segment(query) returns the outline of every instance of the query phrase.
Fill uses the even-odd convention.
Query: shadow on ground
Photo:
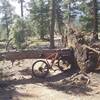
[[[12,80],[10,80],[0,81],[0,87],[4,87],[13,85],[14,86],[19,85],[32,84],[36,84],[38,83],[45,84],[43,85],[49,88],[54,89],[58,91],[61,91],[65,93],[77,95],[81,94],[85,95],[89,95],[89,92],[94,91],[86,85],[84,84],[77,84],[73,83],[69,80],[67,79],[76,72],[69,70],[65,71],[67,72],[56,74],[58,75],[51,76],[44,79],[34,78],[36,77],[27,79],[25,78],[17,80],[16,79]],[[24,74],[25,75],[26,75],[25,72],[28,71],[29,71],[29,75],[30,74],[30,70],[28,69],[29,70],[25,69],[27,70],[23,70],[20,72]],[[11,88],[12,93],[16,92],[14,88],[13,87],[13,91]],[[3,100],[12,100],[10,99],[0,99]],[[5,93],[9,92],[9,90],[7,91],[5,91]],[[22,95],[21,93],[20,95]]]
[[[22,75],[27,76],[27,75],[31,75],[32,73],[31,69],[28,67],[27,68],[19,71]]]
[[[12,95],[15,90],[15,88],[11,86],[5,85],[6,86],[2,85],[4,86],[0,87],[0,100],[12,100]]]
[[[17,91],[16,90],[15,86],[13,85],[3,84],[1,88],[0,86],[0,100],[21,100],[18,98],[22,97],[26,98],[31,97],[37,97],[37,95],[32,95],[28,93],[21,93]]]
[[[90,92],[94,91],[93,90],[85,84],[78,84],[72,83],[69,81],[67,81],[65,85],[63,82],[59,83],[51,83],[51,82],[44,85],[52,89],[54,89],[58,91],[61,91],[68,94],[79,95],[88,95],[89,97],[90,93]]]

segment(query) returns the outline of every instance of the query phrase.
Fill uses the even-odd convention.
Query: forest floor
[[[31,67],[33,63],[36,60],[23,60],[19,61],[16,61],[13,66],[12,66],[10,61],[6,61],[0,62],[0,68],[1,66],[3,68],[2,73],[3,71],[3,78],[1,82],[0,80],[0,100],[100,100],[100,73],[90,73],[88,74],[90,78],[90,84],[86,85],[75,85],[70,84],[69,79],[69,78],[72,74],[68,72],[64,73],[62,73],[58,70],[55,72],[51,71],[50,73],[52,73],[45,79],[38,79],[34,77],[32,79],[31,72]]]

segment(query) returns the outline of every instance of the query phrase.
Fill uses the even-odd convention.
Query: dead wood
[[[83,46],[82,44],[83,47],[93,51],[94,52],[100,55],[100,51],[96,50],[97,49],[92,48],[89,46],[84,44]]]
[[[1,61],[5,59],[6,60],[13,60],[11,61],[26,59],[46,59],[47,58],[54,53],[60,52],[62,50],[52,49],[35,49],[33,50],[19,51],[14,51],[10,52],[12,51],[8,52],[4,52],[0,53],[0,59]],[[70,49],[66,48],[65,52],[66,50],[66,55],[68,53],[69,54],[70,53]],[[51,59],[53,58],[48,58]]]
[[[73,76],[69,79],[76,84],[89,84],[90,83],[90,79],[88,75],[86,73],[78,72],[80,73],[76,73],[73,75],[71,75]]]

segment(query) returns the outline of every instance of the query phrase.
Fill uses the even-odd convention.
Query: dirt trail
[[[92,82],[88,85],[78,85],[70,84],[69,80],[69,76],[71,76],[71,74],[67,73],[62,73],[59,71],[53,72],[52,70],[50,77],[45,79],[40,79],[32,78],[31,75],[31,68],[33,61],[34,60],[24,60],[20,61],[16,61],[12,67],[10,62],[1,62],[0,65],[2,67],[6,70],[3,71],[6,81],[2,81],[5,83],[0,82],[0,100],[99,100],[100,98],[100,73],[91,73],[89,74],[91,81]],[[6,72],[6,76],[5,74]]]

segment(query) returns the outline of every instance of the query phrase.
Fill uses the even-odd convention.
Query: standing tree
[[[44,37],[49,31],[49,11],[48,4],[48,0],[31,0],[30,5],[30,17],[33,27],[34,31],[33,32],[37,35],[39,35],[41,39],[44,39]]]
[[[63,19],[63,14],[61,9],[61,5],[60,5],[62,1],[63,0],[52,0],[51,3],[51,20],[50,24],[51,22],[50,27],[50,48],[54,48],[54,39],[55,25],[56,21],[57,21],[59,33],[62,35],[62,41],[63,39],[63,24],[64,26]]]
[[[15,19],[15,20],[11,28],[11,33],[13,33],[13,37],[14,37],[15,43],[19,49],[21,49],[23,48],[23,44],[25,42],[25,34],[23,34],[23,29],[22,29],[22,25],[24,28],[27,27],[25,26],[25,22],[23,21],[24,20],[19,17]],[[24,23],[24,24],[23,24]],[[23,25],[24,25],[24,26]]]
[[[98,39],[98,11],[97,0],[93,0],[93,11],[94,15],[93,13],[94,17],[93,15],[94,19],[94,30],[93,30],[95,34],[94,33],[94,37],[97,41]]]
[[[81,1],[80,5],[80,9],[83,13],[84,14],[80,17],[80,21],[82,25],[86,31],[93,31],[96,35],[98,32],[98,1],[96,0],[88,0],[90,1],[85,0],[83,1]]]
[[[13,17],[13,7],[11,5],[8,0],[1,0],[0,3],[1,3],[0,8],[1,9],[0,12],[2,16],[1,21],[1,23],[6,30],[7,41],[9,38],[9,30],[10,32],[9,26],[12,24],[13,20],[12,21]]]
[[[55,24],[56,12],[56,0],[52,0],[51,3],[51,19],[50,32],[50,48],[54,48],[54,30]]]
[[[24,13],[23,9],[24,7],[23,6],[24,0],[18,0],[19,4],[20,2],[21,13],[21,17],[24,17]]]
[[[100,10],[100,1],[98,1],[98,32],[100,32],[100,12],[99,14]]]

